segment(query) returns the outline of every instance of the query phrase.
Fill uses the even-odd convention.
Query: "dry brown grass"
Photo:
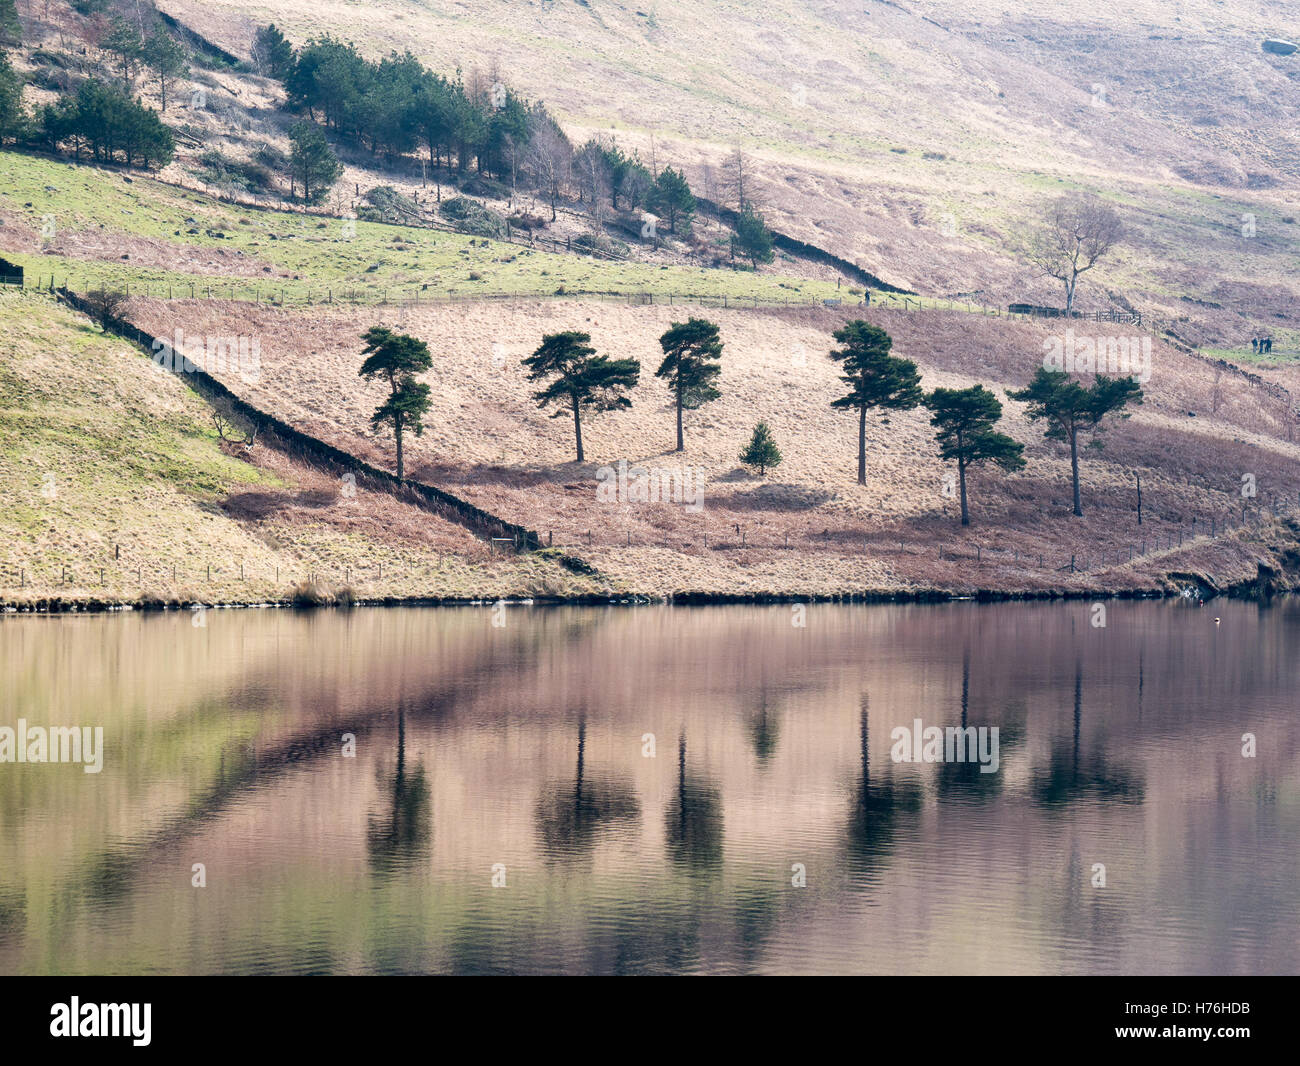
[[[1212,368],[1157,342],[1145,407],[1107,432],[1104,452],[1083,459],[1084,519],[1069,516],[1068,456],[1008,401],[1004,429],[1027,444],[1029,468],[1013,478],[978,471],[971,479],[973,526],[960,528],[925,413],[914,411],[869,423],[868,485],[855,483],[856,422],[828,406],[841,387],[826,352],[845,311],[707,311],[558,301],[304,312],[200,302],[184,305],[137,300],[133,314],[147,329],[253,333],[262,340],[263,368],[257,385],[228,381],[255,403],[379,465],[391,465],[391,441],[367,423],[381,392],[356,378],[362,330],[378,321],[426,338],[435,354],[434,405],[425,435],[409,442],[412,474],[568,545],[627,589],[652,595],[682,592],[834,592],[917,587],[976,588],[1153,587],[1166,571],[1192,567],[1199,554],[1237,576],[1254,574],[1250,559],[1228,568],[1226,543],[1192,540],[1240,511],[1242,474],[1254,474],[1259,495],[1251,504],[1297,499],[1299,447],[1289,441],[1279,407],[1250,385],[1222,379],[1216,403]],[[1040,362],[1053,325],[945,312],[872,311],[865,316],[892,332],[896,352],[918,361],[927,387],[983,382],[998,391],[1023,384]],[[590,461],[573,463],[571,424],[537,411],[520,363],[547,331],[587,329],[599,351],[641,359],[642,375],[632,410],[591,419],[583,429]],[[672,453],[672,415],[663,384],[654,378],[660,332],[693,312],[719,321],[725,344],[721,400],[687,416],[687,451]],[[596,470],[621,459],[647,467],[700,469],[705,480],[703,511],[671,504],[597,503]],[[759,418],[769,421],[786,458],[765,480],[742,470],[736,456]],[[1143,477],[1144,524],[1136,525],[1134,472]],[[1059,573],[1073,556],[1094,575]],[[1182,533],[1184,551],[1158,555],[1154,544],[1176,543]],[[1127,555],[1146,541],[1147,554],[1130,566]],[[506,353],[504,366],[493,365],[494,344]]]
[[[989,302],[1060,300],[1059,287],[1031,276],[1014,247],[1047,198],[1080,186],[1114,199],[1132,236],[1110,263],[1087,278],[1079,295],[1085,306],[1111,306],[1123,297],[1170,320],[1186,316],[1233,345],[1266,313],[1284,312],[1294,328],[1296,227],[1282,221],[1299,213],[1294,61],[1260,53],[1261,37],[1286,31],[1287,14],[1269,0],[1188,0],[1180,5],[1104,3],[1083,10],[1062,0],[1037,0],[1033,5],[859,2],[742,4],[731,0],[688,0],[661,6],[480,1],[469,5],[420,5],[384,0],[360,8],[346,0],[279,0],[272,17],[297,40],[326,31],[355,40],[371,56],[410,49],[437,70],[490,71],[557,110],[575,139],[598,133],[650,158],[685,166],[696,189],[709,193],[709,173],[735,147],[752,156],[757,194],[777,228],[860,263],[885,279],[930,293],[981,292]],[[247,49],[255,25],[272,14],[246,0],[165,0],[164,6],[239,53]],[[1241,214],[1259,218],[1257,237],[1241,239]],[[1243,301],[1263,297],[1268,311],[1246,307],[1247,322],[1235,313]],[[1228,305],[1225,316],[1182,298],[1186,296]]]
[[[173,376],[159,374],[146,357],[45,297],[0,293],[0,332],[7,348],[0,369],[0,477],[5,487],[0,519],[0,603],[30,604],[56,598],[68,601],[199,603],[285,600],[297,582],[312,581],[336,595],[348,588],[362,598],[459,598],[573,595],[600,591],[601,582],[572,574],[548,558],[495,555],[464,528],[393,497],[356,487],[350,496],[342,482],[269,447],[265,439],[250,449],[218,441],[207,405]]]

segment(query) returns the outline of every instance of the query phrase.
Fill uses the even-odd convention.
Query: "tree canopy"
[[[311,122],[297,122],[290,131],[291,148],[289,162],[291,181],[301,188],[304,201],[314,203],[321,200],[342,174],[343,169],[321,130]]]
[[[694,409],[719,398],[721,394],[715,383],[721,372],[720,361],[723,349],[719,327],[708,320],[693,317],[684,323],[675,323],[660,337],[660,344],[665,356],[655,375],[666,381],[673,396],[676,412],[677,440],[676,451],[684,451],[683,411]]]
[[[41,113],[41,134],[50,147],[71,143],[78,158],[84,149],[98,162],[124,161],[127,165],[162,166],[170,161],[174,152],[174,136],[155,113],[132,98],[119,87],[94,79],[88,79],[81,83],[75,94],[61,98],[57,103],[45,105]]]
[[[774,258],[773,245],[773,237],[764,220],[751,206],[747,205],[736,220],[735,231],[731,240],[731,252],[733,260],[738,253],[742,258],[748,259],[756,269],[759,264],[772,262]]]
[[[552,379],[550,385],[532,394],[539,407],[558,406],[552,417],[573,416],[577,462],[585,460],[582,437],[581,412],[587,410],[598,412],[631,407],[631,401],[623,392],[637,385],[641,367],[639,361],[632,359],[611,360],[590,346],[590,335],[584,332],[567,331],[544,335],[541,344],[532,355],[522,360],[530,381]]]
[[[922,402],[932,412],[931,425],[935,428],[941,459],[957,462],[960,491],[961,525],[969,525],[966,473],[972,467],[992,462],[1007,472],[1025,467],[1022,444],[993,428],[1002,416],[1002,405],[992,393],[980,384],[966,389],[935,388]]]
[[[766,422],[760,421],[755,426],[750,440],[739,456],[740,462],[747,466],[756,467],[760,476],[764,476],[767,469],[778,466],[784,459]]]
[[[429,370],[432,366],[432,358],[426,343],[412,336],[395,333],[386,327],[373,326],[363,335],[365,359],[358,374],[368,380],[383,379],[389,384],[390,391],[384,402],[371,415],[371,426],[392,426],[396,444],[396,470],[399,481],[404,479],[404,433],[409,430],[419,437],[424,432],[423,418],[431,403],[429,385],[415,380],[415,375]]]
[[[866,484],[866,415],[870,409],[903,410],[914,408],[921,403],[923,395],[915,362],[890,355],[893,340],[886,331],[861,320],[853,320],[834,332],[833,337],[842,347],[830,351],[830,358],[842,365],[841,381],[850,387],[847,393],[833,401],[831,406],[838,409],[855,409],[859,411],[858,484]]]
[[[1073,514],[1082,516],[1079,476],[1078,442],[1080,434],[1096,432],[1109,414],[1121,414],[1126,406],[1143,403],[1143,391],[1133,377],[1113,378],[1099,374],[1091,386],[1085,386],[1063,371],[1040,367],[1025,389],[1007,392],[1010,398],[1026,403],[1029,419],[1046,423],[1045,437],[1067,443],[1071,452],[1073,495]],[[1089,446],[1100,447],[1100,442],[1094,438]]]
[[[1065,290],[1067,314],[1073,310],[1079,276],[1096,266],[1100,260],[1110,252],[1123,235],[1123,226],[1117,213],[1097,197],[1072,195],[1059,198],[1048,206],[1042,224],[1032,235],[1027,252],[1029,260],[1046,276],[1061,281]]]

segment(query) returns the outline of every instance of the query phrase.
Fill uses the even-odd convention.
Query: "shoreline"
[[[0,598],[0,615],[53,616],[71,614],[158,613],[205,610],[351,610],[357,608],[450,608],[491,607],[497,604],[534,607],[655,606],[695,607],[720,606],[818,604],[863,605],[909,605],[955,603],[1074,602],[1086,600],[1163,600],[1190,599],[1194,588],[1206,602],[1215,599],[1266,601],[1300,594],[1300,587],[1259,581],[1243,582],[1220,590],[1189,582],[1186,586],[1162,588],[1060,589],[1014,590],[980,589],[968,592],[944,589],[867,590],[809,594],[684,592],[665,595],[629,594],[484,598],[409,596],[391,596],[330,603],[303,603],[290,600],[205,601],[113,601],[90,597],[48,598],[20,604]]]

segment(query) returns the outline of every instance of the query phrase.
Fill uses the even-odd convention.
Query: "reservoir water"
[[[1300,964],[1300,604],[1187,603],[1111,602],[1004,605],[370,609],[308,613],[248,609],[0,620],[0,729],[67,727],[104,729],[99,772],[74,762],[0,762],[0,973],[1296,973]],[[996,727],[997,771],[969,761],[897,761],[898,737],[924,727]]]

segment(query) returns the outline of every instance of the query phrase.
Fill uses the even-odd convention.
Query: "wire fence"
[[[1033,551],[979,544],[956,547],[931,541],[884,538],[878,534],[818,534],[770,539],[751,538],[747,532],[721,536],[704,533],[697,538],[667,542],[638,537],[629,530],[618,536],[605,531],[548,531],[539,546],[565,552],[652,548],[688,553],[790,552],[809,554],[862,555],[881,560],[933,560],[977,568],[1015,568],[1050,577],[1060,574],[1095,574],[1186,549],[1203,546],[1230,534],[1262,530],[1269,518],[1285,519],[1300,516],[1300,495],[1295,504],[1277,497],[1264,504],[1245,505],[1239,514],[1216,515],[1114,545],[1065,555],[1056,545]],[[257,566],[241,561],[197,562],[192,556],[180,561],[122,559],[120,546],[103,557],[70,556],[20,563],[0,562],[0,589],[14,591],[79,590],[137,588],[141,593],[183,590],[196,594],[204,586],[227,586],[236,582],[291,598],[310,586],[360,590],[437,580],[449,559],[462,560],[461,554],[441,552],[434,563],[417,564],[401,557],[357,566],[330,561],[303,564],[299,567]],[[487,543],[489,557],[513,556],[525,547],[518,536],[492,537]],[[589,565],[578,554],[567,559],[571,566]]]
[[[967,301],[874,292],[838,297],[741,295],[728,293],[655,292],[640,290],[576,289],[563,286],[546,290],[490,290],[485,288],[433,290],[426,284],[407,286],[368,286],[346,285],[301,289],[269,286],[253,282],[245,283],[198,280],[185,283],[124,283],[121,288],[124,295],[169,301],[222,301],[275,307],[346,306],[415,306],[490,301],[565,299],[598,300],[636,306],[689,306],[722,309],[841,308],[864,307],[901,311],[950,310],[995,317],[1035,317],[1031,315]],[[44,292],[68,291],[84,296],[106,286],[75,277],[38,274],[34,282],[0,278],[0,285],[10,284],[25,291]],[[1117,312],[1095,312],[1089,321],[1121,322]]]
[[[744,531],[721,535],[701,534],[698,538],[664,542],[637,537],[630,529],[611,537],[607,531],[561,531],[558,540],[555,531],[548,531],[543,539],[544,546],[570,551],[593,549],[667,548],[682,551],[827,551],[838,549],[840,554],[864,553],[883,558],[902,556],[929,557],[944,561],[970,561],[976,564],[1011,565],[1048,572],[1086,572],[1128,564],[1157,553],[1167,553],[1220,538],[1237,531],[1260,529],[1268,517],[1285,518],[1300,515],[1300,494],[1296,506],[1278,499],[1260,507],[1244,507],[1238,515],[1218,515],[1205,519],[1193,519],[1189,524],[1140,536],[1108,548],[1092,547],[1086,552],[1064,556],[1057,547],[1028,551],[979,544],[958,548],[920,538],[912,541],[875,534],[828,533],[797,536],[786,534],[775,540],[752,537]]]
[[[733,309],[868,306],[861,296],[852,299],[784,296],[746,296],[723,293],[688,293],[558,288],[551,290],[491,290],[482,288],[434,290],[425,285],[396,287],[334,286],[304,289],[277,288],[254,283],[196,281],[185,283],[125,283],[120,287],[124,295],[169,301],[211,300],[276,307],[345,305],[352,306],[411,306],[490,301],[557,299],[598,300],[632,305],[693,306]],[[0,286],[9,285],[24,292],[70,292],[84,297],[108,286],[74,277],[38,274],[34,282],[0,279]]]

